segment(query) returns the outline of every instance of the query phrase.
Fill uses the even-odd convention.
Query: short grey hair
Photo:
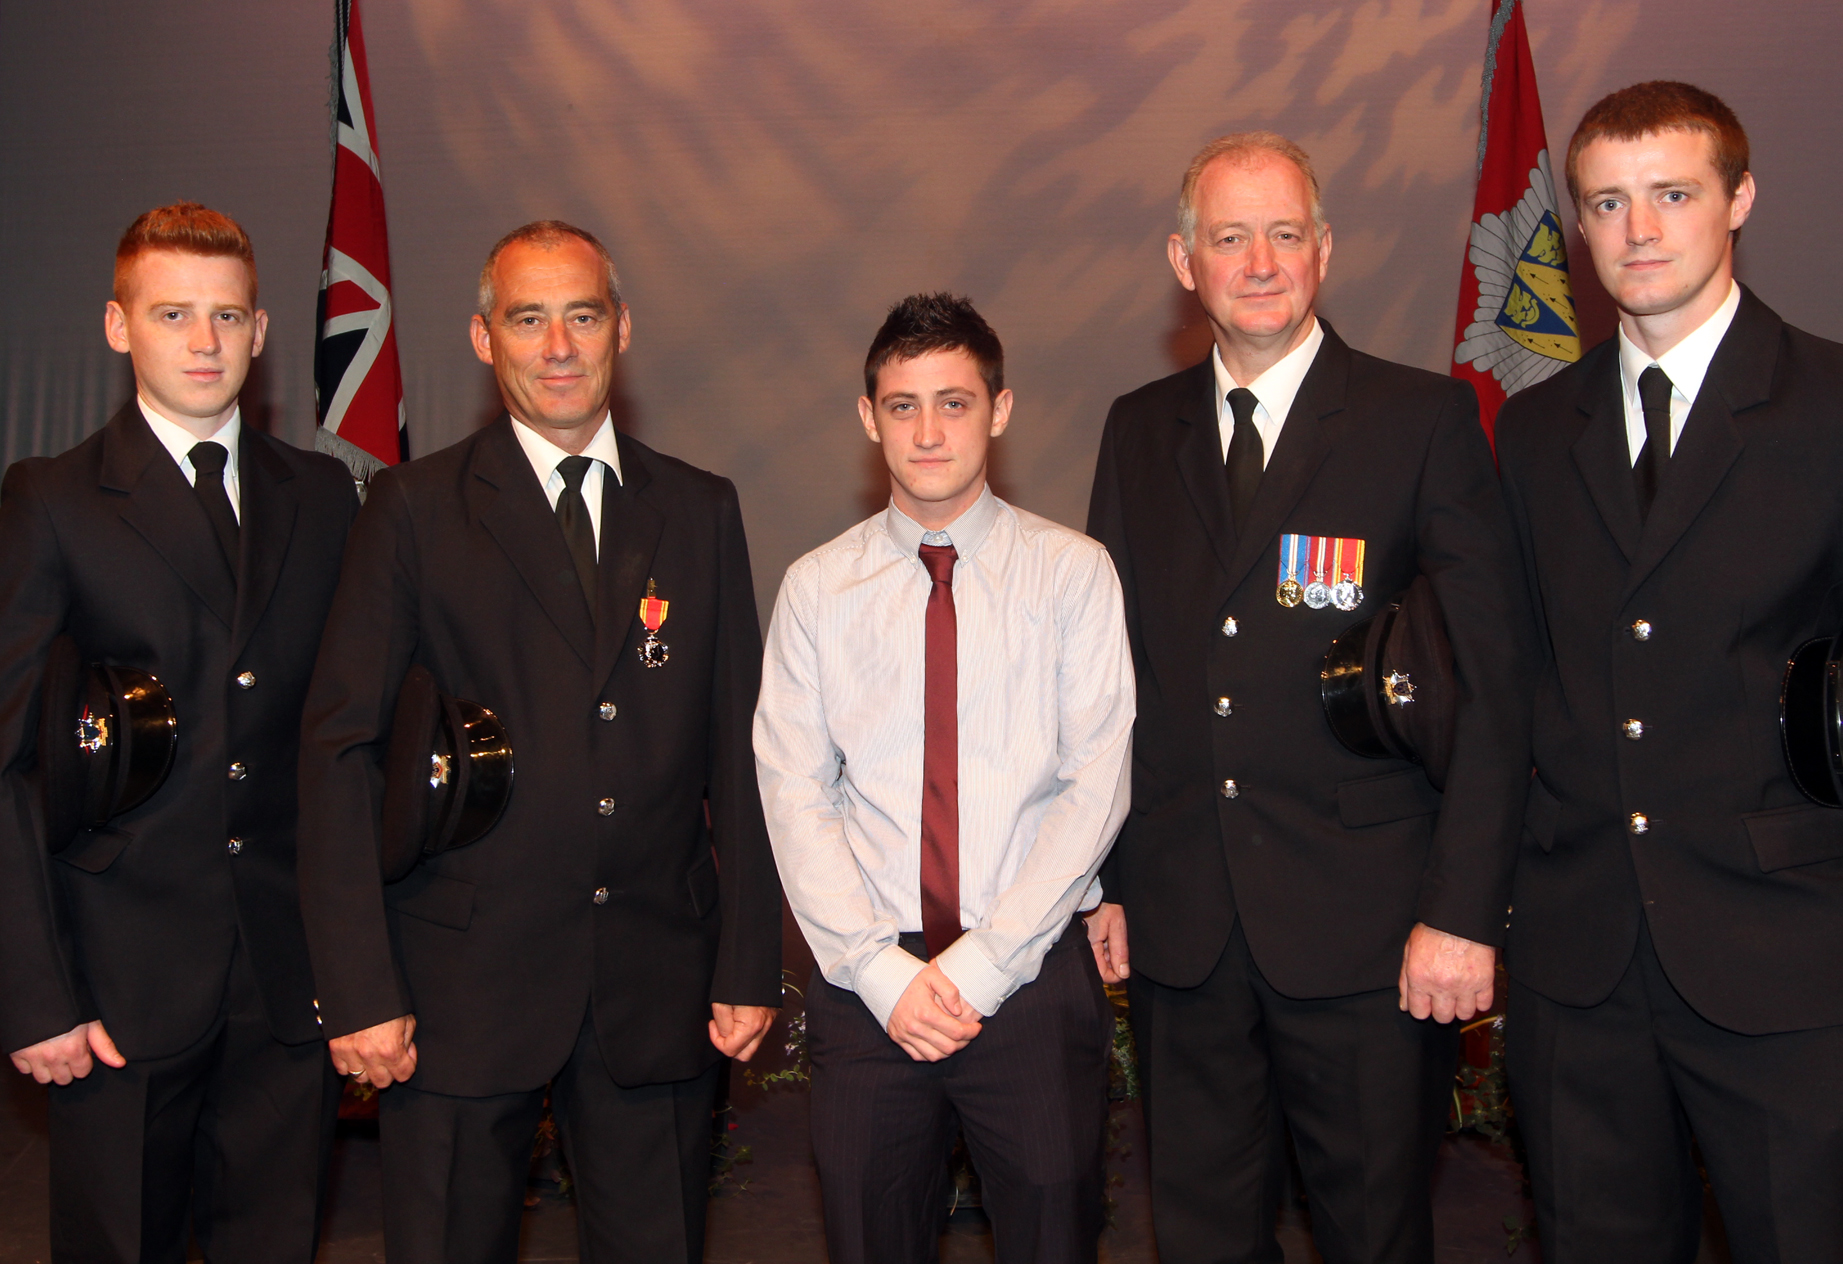
[[[1279,134],[1268,131],[1248,131],[1221,136],[1209,141],[1193,158],[1184,175],[1178,201],[1179,230],[1187,250],[1193,249],[1197,217],[1195,202],[1196,188],[1205,169],[1216,160],[1226,158],[1243,165],[1251,165],[1262,156],[1270,154],[1291,161],[1306,178],[1311,194],[1311,215],[1316,233],[1322,238],[1326,226],[1319,182],[1309,156],[1300,146]]]
[[[592,233],[562,221],[552,219],[531,222],[509,232],[492,247],[480,273],[476,313],[484,320],[490,320],[496,301],[493,279],[493,269],[503,250],[516,243],[526,243],[545,250],[553,249],[572,237],[587,243],[596,253],[604,265],[609,293],[617,309],[621,303],[619,277],[611,254]]]

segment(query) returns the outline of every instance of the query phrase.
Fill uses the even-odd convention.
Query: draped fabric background
[[[1034,0],[752,0],[368,0],[364,13],[391,235],[411,453],[449,444],[497,412],[490,373],[473,359],[464,334],[483,253],[503,231],[531,218],[564,217],[601,235],[618,259],[636,328],[619,387],[618,422],[647,443],[733,478],[740,488],[764,610],[787,563],[883,503],[887,484],[854,415],[863,354],[889,303],[913,290],[947,288],[970,294],[1004,339],[1018,410],[996,457],[1000,493],[1075,526],[1083,521],[1096,439],[1110,399],[1207,351],[1206,327],[1162,257],[1180,173],[1199,143],[1223,131],[1269,127],[1301,141],[1318,162],[1336,242],[1322,309],[1356,347],[1445,372],[1473,187],[1479,82],[1489,0]],[[131,390],[125,361],[107,351],[100,327],[116,237],[142,209],[187,196],[234,214],[254,236],[272,337],[243,398],[247,416],[296,444],[312,441],[312,320],[330,177],[328,102],[332,4],[197,0],[181,6],[115,3],[0,8],[0,171],[0,458],[61,451],[99,426]],[[1843,6],[1798,0],[1529,0],[1527,18],[1556,163],[1581,112],[1607,90],[1646,78],[1682,77],[1721,94],[1750,128],[1760,199],[1741,248],[1741,276],[1794,324],[1842,339]],[[1611,332],[1610,312],[1571,234],[1575,289],[1591,343]]]

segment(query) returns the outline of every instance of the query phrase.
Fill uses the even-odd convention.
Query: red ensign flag
[[[333,186],[318,305],[315,377],[319,424],[315,447],[343,459],[361,483],[381,467],[406,459],[401,373],[393,324],[387,231],[366,58],[357,0],[336,0]]]
[[[1496,412],[1509,395],[1544,379],[1580,357],[1579,331],[1569,286],[1565,242],[1520,0],[1494,0],[1483,74],[1477,186],[1469,246],[1459,294],[1453,374],[1475,385],[1484,429],[1494,439]]]

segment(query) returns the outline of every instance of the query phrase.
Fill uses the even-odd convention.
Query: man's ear
[[[1000,391],[994,400],[993,415],[990,436],[995,438],[1003,434],[1007,427],[1013,404],[1013,392],[1007,388]]]
[[[484,318],[476,314],[470,318],[470,339],[478,359],[488,365],[494,364],[489,335]]]
[[[266,310],[258,309],[253,316],[254,329],[251,354],[252,358],[259,357],[263,350],[266,340],[266,333],[268,326],[268,314]]]
[[[1197,287],[1190,268],[1190,250],[1186,247],[1182,235],[1174,233],[1167,240],[1167,255],[1180,283],[1188,290],[1195,291]]]
[[[112,299],[105,304],[105,337],[111,349],[119,353],[130,353],[130,346],[127,333],[127,316],[121,305]]]
[[[875,413],[874,406],[869,398],[860,396],[857,402],[861,423],[869,440],[874,443],[881,444],[880,436],[875,421]]]
[[[1744,172],[1731,201],[1729,228],[1731,232],[1739,230],[1749,217],[1754,203],[1756,191],[1754,180],[1750,172]]]

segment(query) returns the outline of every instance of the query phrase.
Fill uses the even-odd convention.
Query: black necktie
[[[1646,442],[1640,453],[1634,469],[1642,519],[1647,517],[1655,498],[1671,453],[1671,405],[1672,383],[1662,369],[1654,364],[1641,373],[1638,385],[1646,432]]]
[[[592,616],[596,610],[597,588],[597,554],[594,530],[581,489],[593,459],[578,455],[564,458],[557,467],[565,483],[556,503],[555,512],[571,555]]]
[[[227,449],[219,443],[206,441],[193,446],[187,455],[194,469],[194,490],[217,537],[233,578],[236,574],[239,549],[239,523],[229,500],[223,477],[228,458]]]
[[[1234,425],[1226,456],[1225,467],[1237,535],[1242,534],[1262,476],[1264,467],[1264,445],[1253,420],[1258,401],[1251,391],[1239,387],[1228,391],[1227,400],[1234,418]]]

